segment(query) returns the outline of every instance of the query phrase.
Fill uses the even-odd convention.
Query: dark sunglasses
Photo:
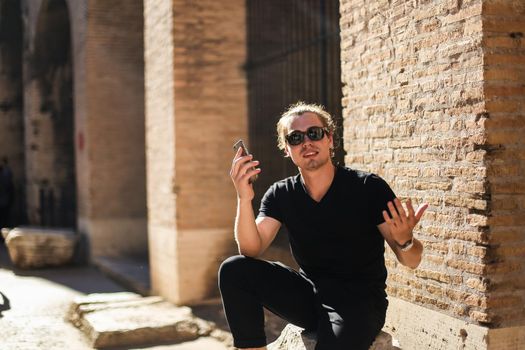
[[[328,135],[328,130],[325,128],[317,126],[313,126],[308,128],[305,132],[297,130],[293,131],[284,137],[289,145],[294,146],[304,143],[305,136],[307,136],[309,140],[314,141],[318,141],[322,139],[327,133]]]

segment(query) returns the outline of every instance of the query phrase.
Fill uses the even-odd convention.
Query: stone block
[[[189,307],[179,307],[165,301],[159,296],[143,297],[134,293],[110,293],[106,294],[94,294],[77,298],[73,302],[66,318],[84,332],[90,340],[92,346],[96,348],[115,347],[124,347],[158,343],[180,343],[211,335],[214,327],[212,323],[205,321],[194,316]]]
[[[8,249],[9,255],[14,265],[20,268],[38,268],[48,266],[57,266],[66,264],[70,262],[73,256],[77,236],[73,230],[65,229],[56,229],[32,227],[20,227],[10,230],[5,236],[5,242]]]
[[[302,328],[289,324],[284,329],[278,339],[268,345],[268,350],[314,350],[316,343],[315,334],[305,332]],[[368,350],[400,350],[393,343],[395,342],[390,334],[383,331],[381,331],[370,348]]]

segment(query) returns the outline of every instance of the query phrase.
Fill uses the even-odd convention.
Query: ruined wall
[[[89,236],[92,255],[147,255],[147,241],[145,175],[143,46],[143,12],[142,1],[111,2],[93,1],[36,0],[21,2],[24,21],[24,93],[25,145],[29,216],[32,224],[63,225],[59,220],[43,222],[41,192],[43,186],[52,187],[66,177],[71,185],[65,193],[70,197],[69,204],[53,210],[60,216],[67,211],[70,225],[77,227],[78,231]],[[63,69],[58,53],[67,52],[67,69]],[[57,115],[66,117],[67,127],[59,127]],[[69,108],[66,112],[55,107],[65,105]],[[63,154],[63,148],[68,148],[67,162]]]
[[[465,286],[468,280],[483,277],[486,234],[472,220],[480,215],[485,217],[487,208],[485,179],[486,169],[482,150],[476,149],[484,140],[483,68],[481,39],[481,1],[464,2],[460,8],[455,2],[427,2],[418,6],[413,2],[400,1],[392,3],[377,1],[359,9],[359,1],[345,1],[343,5],[342,33],[345,123],[345,148],[348,153],[346,161],[350,166],[367,169],[383,176],[391,185],[400,198],[411,198],[419,203],[427,201],[430,205],[416,234],[425,243],[426,253],[422,266],[413,272],[398,266],[391,255],[388,264],[390,268],[389,293],[407,300],[475,321],[484,321],[485,309],[478,303],[485,291]]]
[[[416,203],[426,202],[431,204],[415,233],[425,246],[425,255],[419,268],[413,271],[398,265],[390,251],[387,263],[389,268],[388,291],[391,301],[388,326],[397,331],[402,346],[442,348],[461,346],[468,348],[517,349],[519,330],[503,335],[489,331],[501,326],[523,326],[523,278],[519,277],[523,270],[523,193],[521,186],[523,124],[519,118],[523,113],[523,48],[520,34],[523,30],[523,4],[519,1],[371,1],[348,0],[341,3],[343,94],[346,165],[372,171],[384,177],[401,199],[412,198]]]

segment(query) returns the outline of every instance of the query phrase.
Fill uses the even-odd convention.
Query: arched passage
[[[70,24],[68,8],[65,0],[46,0],[42,2],[37,22],[34,49],[30,59],[30,78],[31,100],[26,135],[28,141],[28,202],[30,223],[46,226],[65,227],[76,227],[76,188],[74,130],[73,87]]]
[[[0,226],[14,226],[25,222],[24,177],[24,131],[23,114],[22,53],[23,31],[20,2],[16,1],[0,0],[0,126],[0,164],[5,174],[11,173],[13,187],[7,192],[0,193],[3,201],[9,201],[2,204],[2,216],[0,220]],[[4,187],[1,191],[8,191]]]

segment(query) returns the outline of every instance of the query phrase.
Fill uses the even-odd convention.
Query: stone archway
[[[74,131],[73,87],[70,24],[68,8],[65,0],[47,0],[42,3],[38,17],[33,51],[29,58],[30,67],[29,84],[31,103],[26,119],[27,159],[27,167],[28,211],[30,224],[59,227],[76,228],[76,185]]]
[[[9,197],[8,209],[0,221],[1,226],[14,226],[25,222],[24,177],[24,144],[23,99],[22,57],[23,27],[22,23],[20,2],[1,0],[0,5],[0,126],[0,164],[4,164],[4,158],[11,172],[13,181],[13,190]]]

